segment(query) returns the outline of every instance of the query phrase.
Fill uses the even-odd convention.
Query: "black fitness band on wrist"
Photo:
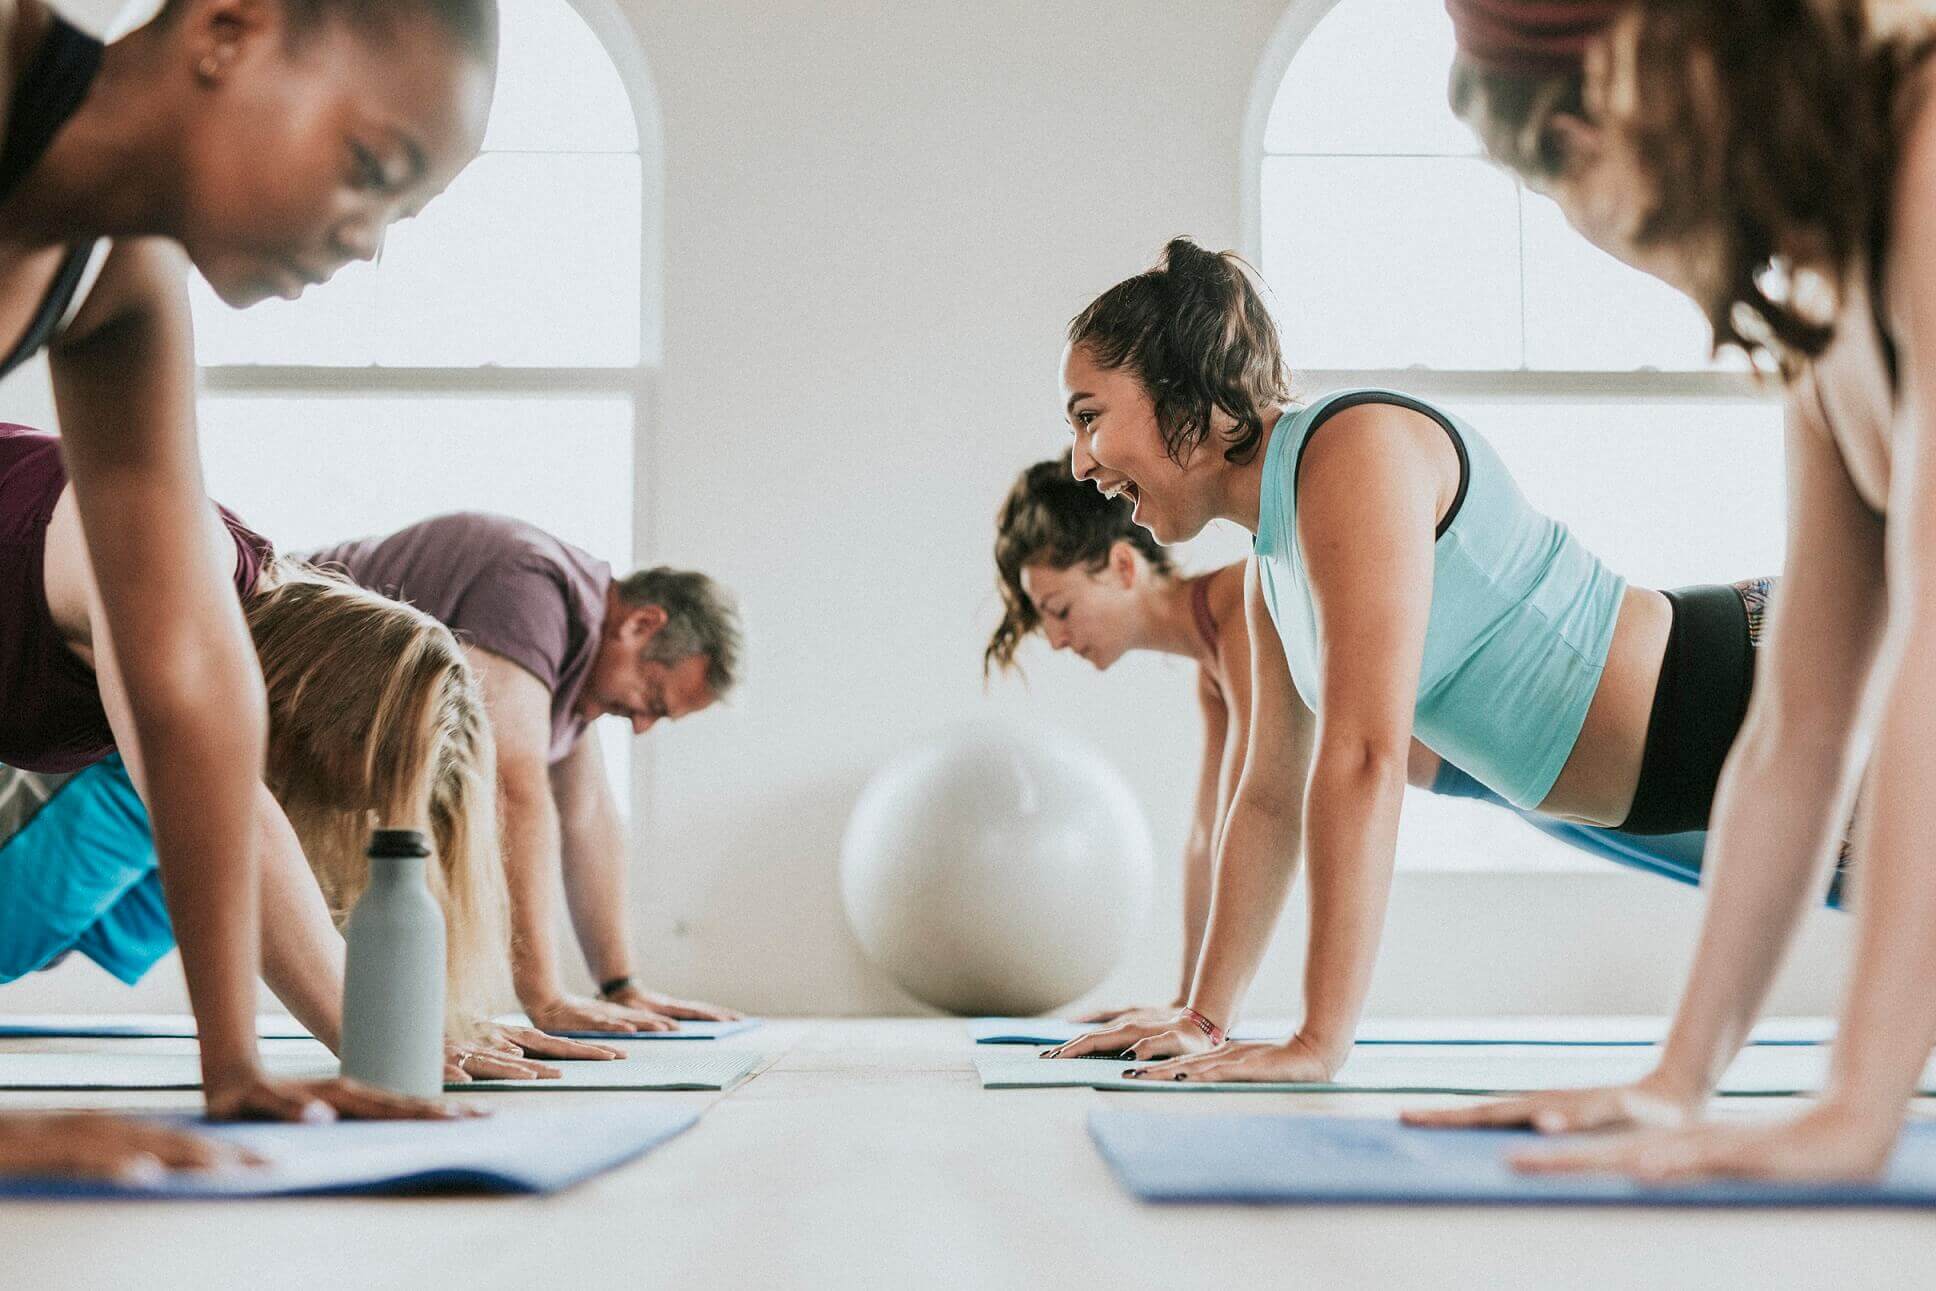
[[[599,996],[608,998],[617,993],[633,986],[633,978],[629,975],[623,975],[607,980],[599,985]]]

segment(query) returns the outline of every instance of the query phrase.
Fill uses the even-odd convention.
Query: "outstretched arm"
[[[1712,889],[1693,966],[1657,1069],[1634,1085],[1543,1093],[1470,1108],[1418,1113],[1410,1118],[1424,1125],[1529,1124],[1549,1133],[1624,1125],[1676,1125],[1695,1116],[1744,1041],[1801,914],[1815,900],[1854,792],[1846,754],[1884,613],[1882,524],[1857,493],[1818,409],[1811,384],[1803,383],[1791,400],[1787,432],[1789,529],[1784,579],[1777,589],[1748,716],[1720,777],[1704,864],[1704,882]]]
[[[145,753],[159,867],[200,1032],[204,1080],[210,1109],[226,1108],[262,1080],[253,1025],[259,946],[258,882],[252,858],[254,799],[263,761],[266,720],[261,680],[229,577],[233,556],[212,542],[195,438],[192,342],[180,249],[157,241],[137,240],[117,245],[76,325],[50,355],[66,460],[99,596],[97,660],[124,679],[128,703],[118,735],[124,752]],[[273,1098],[242,1111],[303,1116],[308,1104]],[[116,652],[115,641],[139,646]]]

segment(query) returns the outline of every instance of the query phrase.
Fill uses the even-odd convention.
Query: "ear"
[[[669,616],[664,608],[655,604],[648,604],[643,606],[625,607],[618,625],[620,638],[628,645],[643,647],[666,625]]]
[[[180,26],[198,81],[211,86],[224,82],[245,50],[273,40],[279,46],[284,36],[286,15],[277,0],[200,0],[183,19]]]
[[[1112,544],[1109,554],[1108,571],[1124,590],[1132,589],[1140,575],[1140,556],[1132,544],[1125,540],[1119,540]]]
[[[1556,112],[1547,122],[1546,131],[1550,147],[1556,155],[1561,179],[1571,177],[1598,161],[1604,149],[1604,133],[1601,127],[1574,113]]]

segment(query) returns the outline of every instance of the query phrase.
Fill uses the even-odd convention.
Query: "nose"
[[[652,715],[636,714],[631,719],[632,730],[636,736],[645,734],[654,725],[656,720]]]
[[[349,220],[339,227],[334,240],[340,254],[347,258],[366,262],[375,260],[381,253],[387,231],[387,221],[373,213]]]
[[[1072,475],[1077,481],[1089,481],[1093,476],[1097,468],[1097,463],[1091,454],[1085,436],[1078,435],[1073,442],[1071,455]]]
[[[1052,648],[1059,651],[1068,648],[1069,638],[1066,627],[1056,620],[1052,619],[1043,619],[1043,626],[1044,634]]]

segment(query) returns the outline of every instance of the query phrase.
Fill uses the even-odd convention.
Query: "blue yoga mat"
[[[0,1038],[70,1038],[93,1039],[152,1038],[196,1038],[196,1020],[189,1014],[129,1013],[90,1015],[0,1015]],[[260,1039],[298,1039],[310,1037],[306,1028],[287,1015],[264,1014],[257,1017],[257,1034]]]
[[[0,1176],[0,1199],[95,1198],[226,1198],[340,1194],[396,1195],[435,1192],[539,1194],[556,1192],[643,1155],[693,1125],[696,1113],[633,1105],[507,1111],[487,1118],[445,1122],[342,1122],[326,1125],[213,1125],[185,1118],[170,1118],[173,1124],[248,1147],[269,1162],[262,1167],[211,1174],[179,1173],[135,1186],[50,1178]]]
[[[1910,1124],[1885,1179],[1877,1183],[1832,1185],[1719,1182],[1657,1188],[1610,1176],[1524,1176],[1503,1161],[1507,1153],[1540,1141],[1530,1130],[1433,1130],[1404,1126],[1393,1120],[1287,1115],[1191,1115],[1099,1110],[1090,1113],[1089,1132],[1123,1187],[1144,1201],[1309,1204],[1606,1205],[1649,1206],[1936,1207],[1936,1123]]]

